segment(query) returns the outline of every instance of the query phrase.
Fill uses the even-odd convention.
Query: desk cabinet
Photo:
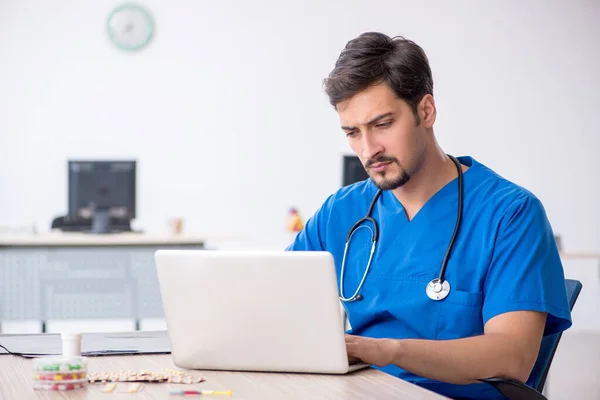
[[[171,242],[162,245],[155,243],[150,244],[88,245],[69,245],[64,243],[59,246],[44,245],[10,246],[0,247],[0,321],[39,320],[42,326],[41,330],[45,332],[45,322],[49,320],[74,319],[112,319],[129,318],[135,321],[137,329],[141,318],[163,318],[163,313],[153,254],[159,249],[203,249],[203,242],[178,244]]]

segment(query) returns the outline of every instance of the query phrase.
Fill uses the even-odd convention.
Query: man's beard
[[[392,190],[399,188],[405,184],[410,180],[410,175],[406,171],[400,164],[396,158],[384,156],[380,156],[375,159],[368,160],[365,164],[365,168],[375,184],[378,188],[385,191]],[[370,174],[368,169],[372,165],[376,163],[383,163],[385,162],[394,163],[399,167],[400,173],[399,177],[393,178],[385,178],[386,172]],[[382,178],[381,180],[377,180],[373,175],[378,176]]]
[[[410,180],[410,176],[405,170],[401,169],[401,172],[399,176],[395,178],[385,178],[384,174],[378,173],[378,175],[383,178],[378,180],[371,177],[376,186],[383,191],[394,190],[399,188],[405,184]]]

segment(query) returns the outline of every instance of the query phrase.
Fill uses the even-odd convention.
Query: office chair
[[[548,400],[542,393],[549,369],[563,332],[560,332],[553,335],[550,335],[543,338],[537,360],[526,384],[521,383],[513,380],[501,378],[492,378],[481,380],[481,381],[493,386],[510,400],[514,400],[518,399],[525,400]],[[576,280],[566,279],[565,282],[569,306],[571,312],[582,289],[582,283]]]

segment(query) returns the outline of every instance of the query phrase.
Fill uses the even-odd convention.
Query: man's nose
[[[362,156],[366,159],[371,159],[383,151],[383,147],[375,141],[368,135],[364,135],[363,142]]]

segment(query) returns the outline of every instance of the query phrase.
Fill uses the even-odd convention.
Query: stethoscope
[[[382,192],[380,188],[373,198],[366,215],[354,224],[347,235],[343,256],[340,277],[340,294],[339,299],[344,302],[350,302],[362,300],[363,296],[359,293],[364,283],[370,268],[378,239],[379,233],[378,224],[371,216],[373,208]],[[362,278],[356,290],[352,296],[348,298],[345,297],[343,288],[346,257],[352,235],[360,228],[366,228],[370,230],[372,234],[372,244],[366,268]],[[446,298],[450,291],[450,285],[444,277],[449,257],[459,229],[462,216],[463,200],[463,171],[460,163],[455,157],[448,155],[456,166],[458,173],[458,208],[455,228],[440,269],[438,277],[430,281],[426,287],[426,293],[429,298],[433,300],[442,300]],[[365,222],[370,222],[373,226],[373,230],[367,225],[361,225]]]

